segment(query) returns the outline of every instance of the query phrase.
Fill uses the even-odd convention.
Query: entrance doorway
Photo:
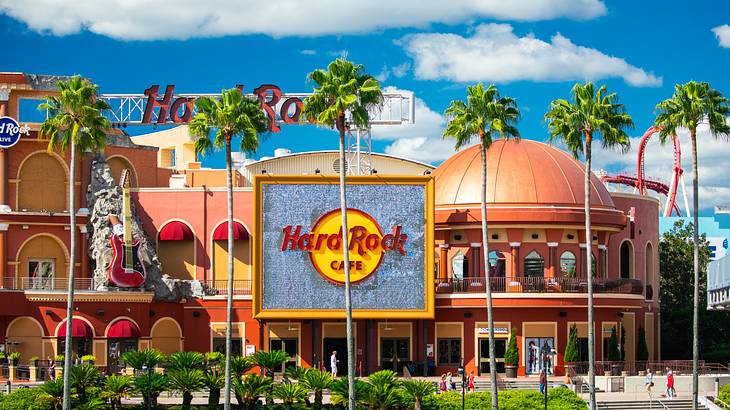
[[[526,374],[539,374],[541,370],[545,370],[547,374],[553,374],[554,344],[554,338],[550,337],[544,338],[525,338],[526,366],[525,370]]]
[[[486,374],[490,373],[489,340],[488,338],[478,338],[479,354],[479,374]],[[497,369],[497,373],[505,373],[505,367],[504,358],[506,350],[507,339],[499,338],[495,338],[495,357]]]
[[[138,344],[137,339],[108,339],[108,355],[107,360],[109,372],[111,374],[120,373],[124,369],[125,365],[121,359],[121,357],[125,352],[138,349]]]
[[[323,338],[323,354],[322,352],[324,368],[331,372],[330,363],[330,358],[333,351],[337,352],[337,375],[343,375],[347,374],[347,338]]]
[[[270,339],[270,351],[275,350],[280,350],[285,352],[291,357],[287,362],[283,364],[282,368],[282,372],[288,367],[297,367],[298,345],[298,339],[294,338],[285,338],[281,339]]]
[[[381,338],[381,348],[380,352],[381,360],[381,369],[386,370],[384,369],[392,370],[399,374],[402,372],[402,368],[410,361],[410,340],[407,338]]]

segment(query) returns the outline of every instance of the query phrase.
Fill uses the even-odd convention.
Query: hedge
[[[539,410],[544,409],[544,397],[537,391],[525,391],[513,390],[499,392],[499,410]],[[549,390],[548,401],[548,410],[578,410],[587,409],[586,403],[568,388],[555,388]],[[461,410],[461,394],[457,392],[449,392],[444,394],[434,395],[424,399],[423,410]],[[465,409],[483,409],[491,407],[491,395],[487,392],[468,393],[465,397]]]

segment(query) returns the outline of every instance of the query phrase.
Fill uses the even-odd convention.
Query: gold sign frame
[[[262,242],[262,186],[268,184],[316,184],[339,185],[339,176],[311,175],[274,175],[263,174],[253,176],[253,210],[254,214],[252,267],[252,316],[257,319],[342,319],[346,318],[344,306],[342,310],[324,309],[262,309],[262,302]],[[368,176],[347,176],[347,185],[386,185],[390,184],[401,185],[419,185],[425,187],[424,209],[425,213],[424,244],[425,254],[424,273],[424,308],[419,310],[403,309],[353,309],[353,319],[433,319],[435,315],[434,262],[434,181],[432,176],[409,176],[372,175]]]

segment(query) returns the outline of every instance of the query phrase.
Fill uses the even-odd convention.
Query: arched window
[[[651,243],[647,241],[645,252],[645,278],[646,292],[645,296],[646,300],[653,300],[653,292],[654,270],[654,260],[653,247]]]
[[[624,241],[620,247],[620,277],[623,279],[628,279],[633,277],[633,247],[630,241]]]
[[[566,251],[561,254],[560,259],[560,272],[562,276],[572,278],[576,276],[576,255],[569,251]]]
[[[67,175],[64,166],[56,155],[41,152],[30,155],[23,163],[18,175],[17,209],[23,211],[64,211],[68,209],[67,202]]]
[[[524,277],[544,277],[544,259],[537,251],[533,250],[526,257],[524,261]]]
[[[464,272],[467,272],[468,266],[468,262],[464,255],[461,251],[458,251],[452,259],[452,279],[458,280],[462,280],[466,276]]]
[[[489,253],[490,273],[490,277],[505,277],[506,261],[504,254],[501,252],[492,250]]]

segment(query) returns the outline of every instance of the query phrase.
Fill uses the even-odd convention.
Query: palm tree
[[[314,394],[314,402],[315,408],[321,408],[323,397],[323,391],[330,388],[334,380],[329,372],[325,372],[315,368],[310,368],[299,381],[303,386]]]
[[[46,381],[43,385],[42,384],[39,388],[44,394],[43,398],[49,402],[50,402],[54,410],[58,409],[62,406],[64,394],[63,393],[64,387],[62,379],[54,379]]]
[[[585,223],[586,265],[585,270],[588,282],[588,338],[590,409],[595,410],[595,354],[592,253],[591,248],[592,242],[590,207],[591,150],[593,137],[600,137],[603,148],[620,148],[625,153],[631,145],[625,129],[633,127],[632,117],[625,112],[624,106],[618,102],[617,94],[608,92],[605,84],[596,90],[593,83],[583,84],[576,83],[572,89],[572,103],[562,99],[553,100],[545,117],[550,133],[549,139],[551,143],[561,141],[577,160],[582,153],[585,158],[584,201]]]
[[[233,381],[233,388],[237,399],[240,405],[252,409],[255,407],[256,403],[260,397],[268,395],[274,383],[272,378],[252,374],[242,378],[236,377]]]
[[[414,400],[415,410],[421,410],[421,406],[423,401],[423,398],[431,395],[435,393],[436,387],[434,383],[428,380],[423,380],[413,379],[411,380],[405,380],[401,382],[401,384],[406,394]]]
[[[401,407],[404,401],[404,397],[400,390],[400,382],[395,372],[391,370],[381,370],[370,375],[367,380],[369,386],[368,390],[367,399],[370,409],[386,410]]]
[[[304,100],[304,113],[310,120],[314,120],[319,124],[336,128],[339,133],[339,155],[340,203],[342,223],[342,243],[344,266],[348,380],[348,386],[351,391],[348,405],[350,410],[354,410],[354,391],[355,363],[349,258],[346,189],[346,162],[344,150],[345,132],[348,127],[348,119],[357,128],[368,128],[370,120],[369,110],[381,105],[383,98],[378,81],[370,75],[363,72],[364,67],[342,58],[338,58],[328,65],[327,70],[319,69],[308,73],[308,79],[316,84],[313,94]]]
[[[485,266],[489,336],[490,370],[491,368],[492,408],[497,410],[498,405],[493,311],[489,262],[487,213],[486,200],[487,162],[487,151],[496,137],[507,139],[512,137],[519,138],[519,133],[514,124],[519,120],[520,113],[515,100],[509,97],[502,97],[494,84],[487,87],[480,83],[476,85],[467,87],[467,103],[459,100],[452,101],[445,113],[449,120],[443,138],[453,138],[456,142],[456,150],[466,146],[475,137],[479,138],[482,170],[481,181],[481,220],[483,257]]]
[[[131,350],[123,353],[121,357],[122,361],[128,366],[136,370],[140,371],[145,368],[152,369],[160,363],[164,361],[165,357],[161,352],[152,348],[139,350]]]
[[[218,405],[220,400],[220,390],[224,387],[225,383],[223,373],[216,367],[211,367],[204,373],[203,384],[209,391],[209,396],[208,405],[209,409],[218,409]]]
[[[100,378],[100,371],[95,365],[83,364],[72,367],[70,374],[71,385],[75,390],[81,403],[86,402],[87,397],[86,393],[88,389],[98,385]]]
[[[252,368],[254,367],[254,363],[252,357],[248,356],[236,356],[232,358],[231,365],[231,372],[239,376],[242,376]]]
[[[59,95],[48,97],[45,102],[39,105],[39,109],[46,110],[48,117],[43,123],[38,134],[39,139],[48,140],[48,152],[58,151],[62,154],[70,150],[69,185],[70,246],[67,297],[67,315],[65,345],[65,369],[70,369],[72,365],[72,324],[74,307],[74,289],[76,250],[76,214],[75,185],[76,153],[90,150],[95,151],[104,147],[106,140],[105,130],[110,126],[108,120],[102,116],[102,110],[110,108],[104,101],[96,99],[97,87],[87,80],[75,76],[67,81],[58,82]],[[63,410],[70,410],[70,372],[64,372],[64,391]]]
[[[346,378],[341,378],[332,382],[330,387],[331,397],[331,403],[335,405],[344,406],[351,402],[352,397],[349,393],[354,391],[354,400],[356,404],[367,405],[369,398],[369,391],[370,385],[366,382],[356,378],[354,385],[354,389],[349,388],[349,380]]]
[[[121,409],[121,401],[123,397],[127,396],[132,389],[132,380],[129,376],[121,375],[109,375],[104,379],[103,386],[103,390],[101,394],[101,397],[108,399],[112,410],[117,410]]]
[[[706,122],[713,137],[717,138],[721,136],[727,140],[730,136],[730,127],[727,122],[727,118],[730,113],[730,104],[718,91],[711,88],[708,83],[700,83],[691,81],[685,84],[675,86],[675,91],[672,97],[658,104],[656,108],[659,112],[655,121],[655,125],[660,128],[660,136],[662,143],[666,142],[669,136],[676,134],[679,128],[685,128],[689,130],[692,147],[693,191],[693,214],[694,230],[693,234],[694,250],[694,287],[693,332],[693,408],[697,409],[699,344],[698,339],[699,317],[699,249],[698,212],[699,205],[698,188],[697,127]]]
[[[156,408],[157,404],[157,398],[159,397],[160,393],[168,389],[169,381],[167,375],[155,372],[148,372],[150,373],[138,375],[133,381],[134,390],[141,394],[143,398],[143,402],[146,406],[149,403],[151,407]]]
[[[217,99],[202,97],[196,100],[197,113],[190,123],[189,128],[191,134],[197,138],[195,142],[195,149],[197,153],[205,154],[213,148],[218,149],[225,148],[226,156],[228,217],[228,268],[226,340],[225,379],[224,410],[230,410],[231,394],[231,364],[232,348],[231,335],[233,308],[234,245],[233,238],[234,234],[232,176],[232,166],[231,151],[233,138],[241,137],[240,150],[250,153],[255,152],[259,145],[259,134],[266,132],[267,128],[267,120],[260,108],[259,102],[242,94],[238,89],[223,90],[221,97]],[[211,128],[217,130],[211,141]]]
[[[296,403],[302,403],[306,401],[308,396],[308,390],[300,384],[288,381],[284,381],[276,386],[273,391],[273,397],[277,399],[282,400],[283,404],[289,408]]]
[[[202,370],[194,368],[178,368],[172,370],[168,373],[169,385],[172,389],[181,392],[183,397],[182,406],[182,410],[189,410],[190,408],[193,397],[193,393],[200,390],[204,387],[204,373]]]

